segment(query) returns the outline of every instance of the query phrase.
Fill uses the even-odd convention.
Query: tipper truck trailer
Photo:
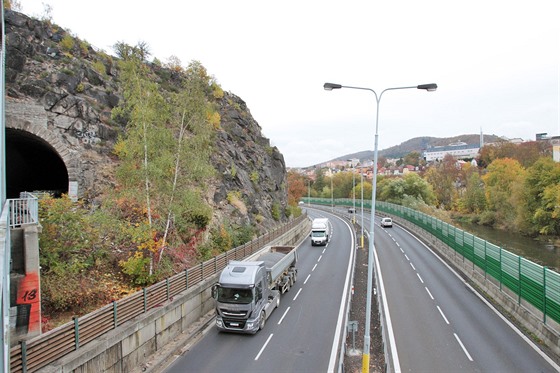
[[[311,238],[311,242],[312,246],[319,245],[327,245],[329,240],[330,230],[329,222],[328,218],[317,218],[312,221],[311,235],[310,233]]]
[[[254,334],[264,327],[266,321],[271,314],[280,304],[280,295],[288,291],[296,281],[297,275],[297,248],[293,246],[267,246],[255,261],[230,261],[220,274],[219,281],[213,288],[213,296],[216,302],[216,325],[219,331],[224,331]]]

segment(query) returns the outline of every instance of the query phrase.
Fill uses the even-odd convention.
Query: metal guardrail
[[[194,286],[225,268],[229,260],[241,260],[255,253],[270,242],[297,226],[306,219],[306,214],[297,218],[272,231],[260,236],[251,242],[230,250],[202,263],[122,299],[107,305],[91,313],[87,314],[48,332],[13,347],[10,351],[10,372],[14,373],[25,372],[34,372],[76,350],[122,324],[152,309],[160,306],[182,292]]]
[[[498,282],[501,290],[505,287],[517,296],[517,303],[521,305],[522,299],[543,313],[542,323],[546,324],[549,318],[560,324],[560,273],[526,259],[431,216],[407,207],[380,201],[376,201],[376,210],[388,213],[404,219],[418,226],[431,234],[454,250],[458,254],[467,259],[480,269],[485,275],[491,277]],[[306,203],[331,205],[332,200],[325,198],[301,198]],[[351,205],[352,199],[334,199],[335,205]],[[371,207],[371,201],[364,201],[364,206]]]

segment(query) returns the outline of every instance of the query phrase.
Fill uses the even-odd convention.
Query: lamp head
[[[342,85],[333,83],[325,83],[323,87],[324,87],[324,90],[331,91],[334,89],[338,89],[342,88]]]
[[[418,84],[417,89],[422,89],[430,92],[432,91],[436,91],[437,89],[437,84],[433,83],[429,83],[431,84],[425,84],[419,85]]]

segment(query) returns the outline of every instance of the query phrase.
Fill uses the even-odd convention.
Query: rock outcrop
[[[5,12],[6,36],[6,125],[8,129],[28,134],[47,143],[63,161],[68,172],[69,182],[76,186],[78,197],[95,200],[106,188],[114,185],[113,171],[117,161],[111,152],[119,134],[125,133],[125,126],[111,119],[111,111],[122,99],[122,90],[119,84],[119,71],[113,57],[70,35],[63,29],[46,21],[36,20],[14,11]],[[207,201],[214,209],[214,219],[221,222],[224,218],[240,225],[251,224],[266,230],[285,218],[283,213],[287,202],[286,170],[283,156],[262,134],[260,126],[252,117],[243,100],[227,91],[219,101],[221,121],[216,138],[216,145],[212,160],[219,176],[208,188]]]

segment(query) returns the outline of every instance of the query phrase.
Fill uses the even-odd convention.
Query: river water
[[[525,258],[541,265],[549,267],[560,273],[560,249],[551,244],[527,237],[517,233],[509,231],[503,231],[480,225],[454,221],[454,224],[459,228],[502,248]]]

